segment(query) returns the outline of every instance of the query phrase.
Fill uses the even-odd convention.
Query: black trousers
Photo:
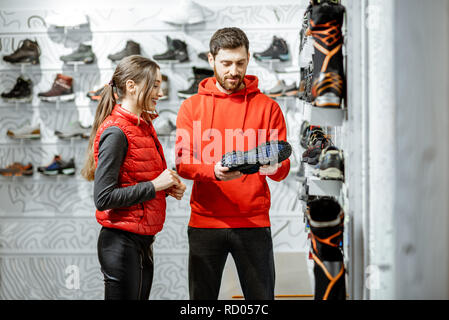
[[[99,260],[104,277],[105,289],[105,300],[148,300],[152,284],[154,268],[153,265],[153,259],[152,244],[154,240],[154,236],[150,235],[141,235],[117,229],[102,227],[99,235],[97,247]]]
[[[246,300],[274,300],[275,271],[271,231],[270,227],[262,228],[232,228],[220,229],[198,228],[188,227],[189,247],[189,291],[191,300],[214,300],[218,298],[223,271],[229,252],[233,257],[237,270],[241,287]]]

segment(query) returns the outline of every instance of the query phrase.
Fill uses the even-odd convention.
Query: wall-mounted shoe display
[[[3,99],[8,102],[31,102],[33,97],[32,96],[32,89],[33,85],[31,80],[29,79],[23,79],[25,78],[21,76],[19,77],[18,77],[14,86],[9,92],[5,92],[1,94],[2,99]]]
[[[188,98],[198,92],[198,87],[200,83],[200,82],[206,78],[214,76],[214,72],[212,70],[203,68],[192,67],[193,72],[194,76],[195,77],[191,78],[193,81],[190,86],[190,87],[185,90],[181,90],[177,92],[178,97],[184,99]]]
[[[111,54],[108,55],[108,59],[112,61],[113,62],[118,62],[124,58],[125,57],[132,55],[140,55],[141,51],[140,44],[129,39],[126,43],[125,48],[115,53]]]
[[[186,44],[184,41],[177,39],[173,39],[166,35],[167,51],[161,54],[157,54],[153,55],[153,59],[160,62],[188,62],[189,58]]]
[[[3,168],[0,168],[0,175],[5,176],[32,176],[34,171],[33,170],[33,166],[31,163],[25,164],[23,164],[19,162],[15,162]]]
[[[79,62],[89,64],[94,62],[96,57],[92,49],[91,45],[86,45],[81,43],[78,48],[71,53],[67,55],[60,56],[60,60],[67,64]]]
[[[75,94],[73,91],[73,81],[72,77],[65,75],[61,74],[57,74],[52,86],[50,90],[43,92],[38,93],[38,97],[43,101],[51,102],[62,101],[71,101],[75,99]]]
[[[74,175],[75,173],[75,165],[74,160],[73,158],[68,161],[63,161],[60,155],[55,155],[53,160],[50,164],[46,166],[42,166],[38,167],[38,172],[39,172],[45,175],[53,176],[60,175]]]
[[[314,127],[310,132],[308,140],[307,150],[304,151],[302,157],[302,161],[307,163],[311,165],[315,165],[318,164],[321,153],[324,149],[331,145],[332,141],[328,138],[321,127]]]
[[[27,124],[17,129],[8,129],[6,133],[8,137],[12,138],[13,139],[40,139],[41,135],[40,124],[30,125],[31,124]]]
[[[283,39],[277,36],[273,36],[273,40],[269,47],[265,50],[261,52],[255,52],[253,55],[256,60],[263,62],[269,60],[275,60],[288,61],[290,58],[289,50],[287,42]]]
[[[3,60],[7,62],[16,64],[23,63],[40,64],[39,58],[41,53],[40,48],[37,41],[33,41],[29,39],[25,39],[19,43],[19,47],[11,54],[3,57]]]

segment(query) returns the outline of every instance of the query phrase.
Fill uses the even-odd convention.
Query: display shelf
[[[343,184],[343,181],[335,180],[323,180],[313,176],[307,178],[308,190],[308,194],[311,196],[328,196],[339,197],[340,195]]]
[[[322,126],[330,126],[337,127],[342,126],[345,116],[346,111],[343,109],[321,108],[312,106],[310,103],[298,99],[298,105],[299,110],[302,110],[304,120],[307,120],[311,125]]]

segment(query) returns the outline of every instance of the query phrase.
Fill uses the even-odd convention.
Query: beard
[[[244,75],[241,76],[239,75],[233,77],[229,76],[220,77],[214,65],[214,74],[217,81],[221,86],[223,88],[228,91],[233,92],[233,93],[239,91],[244,80]],[[232,83],[225,81],[228,79],[232,79],[239,80],[234,83]]]

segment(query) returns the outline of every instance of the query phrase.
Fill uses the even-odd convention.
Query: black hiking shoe
[[[167,51],[161,54],[157,54],[153,56],[153,59],[162,62],[166,61],[169,62],[188,62],[189,60],[186,43],[178,39],[172,39],[168,36],[166,36],[167,46]]]
[[[1,94],[1,96],[5,101],[10,102],[31,102],[32,100],[32,81],[30,80],[26,80],[22,77],[19,77],[16,82],[14,86],[9,92],[5,92]]]

